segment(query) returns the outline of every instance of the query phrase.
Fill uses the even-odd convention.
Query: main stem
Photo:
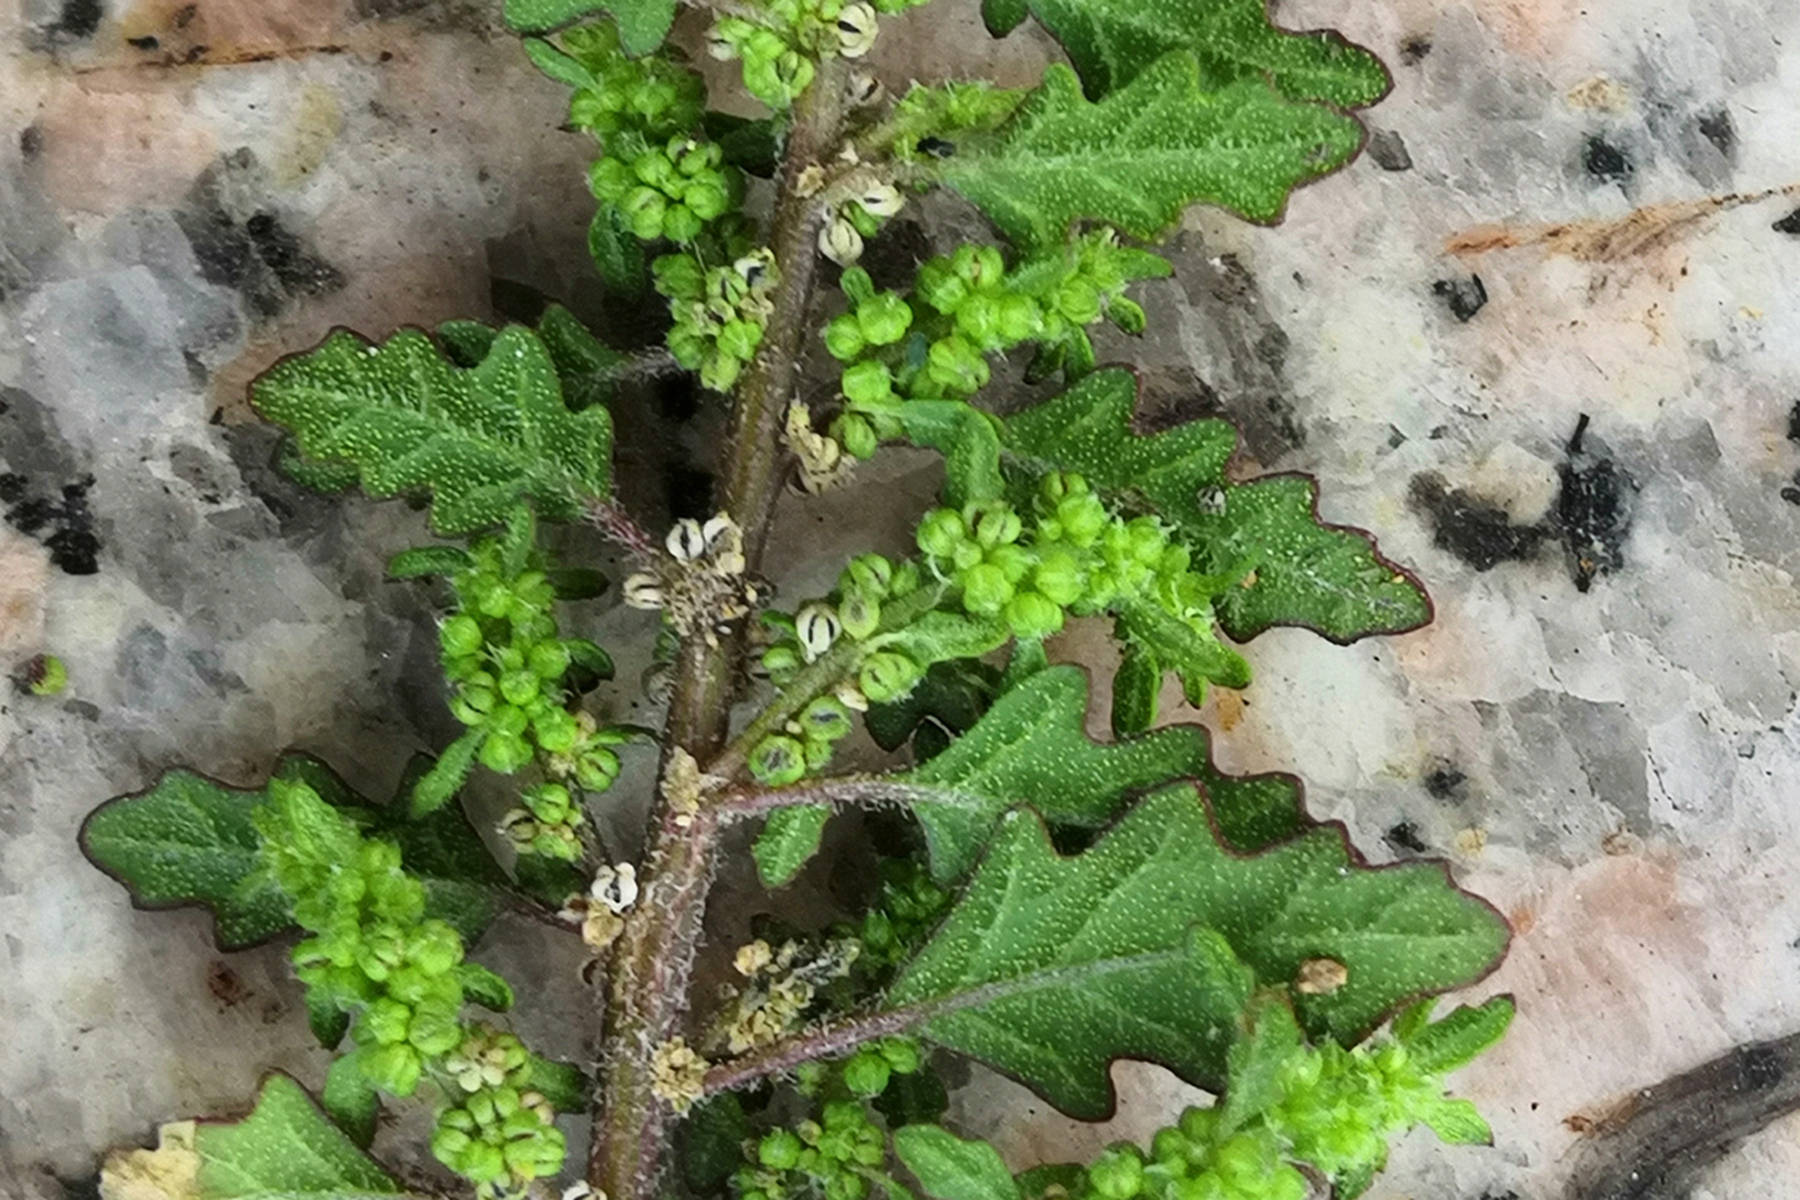
[[[588,1182],[611,1200],[651,1200],[669,1135],[670,1108],[654,1094],[653,1052],[676,1032],[687,1003],[719,825],[709,818],[680,823],[660,796],[640,896],[615,949],[607,979],[601,1084],[588,1171]],[[808,166],[824,163],[837,148],[845,113],[847,73],[841,58],[823,63],[813,85],[796,103],[786,147],[770,239],[781,275],[760,353],[741,381],[721,475],[724,507],[743,529],[745,555],[752,571],[760,564],[783,474],[784,454],[779,436],[786,407],[796,391],[819,255],[815,244],[824,212],[796,186]],[[710,644],[691,637],[679,656],[664,738],[665,753],[678,746],[705,763],[725,745],[742,648],[741,635]]]

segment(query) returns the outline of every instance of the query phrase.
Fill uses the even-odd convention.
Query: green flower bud
[[[701,216],[685,203],[675,203],[667,206],[661,221],[661,233],[674,242],[687,243],[696,239],[704,228],[704,222]]]
[[[792,1169],[798,1162],[804,1147],[797,1135],[786,1129],[777,1129],[765,1135],[758,1145],[758,1159],[762,1166],[772,1170],[784,1171]]]
[[[983,562],[962,573],[963,603],[967,611],[980,615],[993,615],[999,613],[1013,597],[1014,587],[1006,578],[1000,567]]]
[[[652,270],[656,288],[660,294],[671,298],[692,300],[701,298],[705,291],[705,268],[689,253],[661,255],[654,260]]]
[[[1055,304],[1059,312],[1074,325],[1084,326],[1100,318],[1102,305],[1100,294],[1092,283],[1079,277],[1067,281],[1059,288],[1055,298]]]
[[[380,1090],[398,1097],[410,1096],[416,1088],[423,1070],[423,1061],[418,1051],[409,1045],[397,1043],[375,1047],[366,1047],[358,1052],[359,1063],[366,1078]]]
[[[960,336],[952,335],[933,343],[928,354],[926,372],[931,380],[952,391],[963,394],[972,394],[986,385],[990,377],[989,367],[974,346]]]
[[[1028,296],[1016,294],[1009,294],[1002,297],[999,303],[998,323],[1000,339],[1006,345],[1014,345],[1037,337],[1043,332],[1044,324],[1042,311],[1037,301]]]
[[[412,1018],[412,1011],[409,1006],[395,999],[384,997],[373,1002],[363,1016],[359,1034],[364,1034],[377,1045],[397,1044],[406,1041],[408,1026]]]
[[[990,290],[1002,284],[1005,273],[1004,260],[998,249],[992,246],[966,244],[958,248],[952,259],[958,273],[976,290]]]
[[[976,347],[986,350],[997,349],[1002,340],[1000,335],[1001,319],[1001,306],[997,298],[984,295],[975,295],[966,300],[958,310],[955,317],[957,331]]]
[[[462,941],[455,929],[442,920],[424,921],[407,940],[407,959],[428,975],[438,975],[448,971],[461,961],[463,954]]]
[[[859,460],[865,461],[873,457],[880,445],[880,440],[871,422],[865,416],[852,412],[842,414],[834,419],[829,429],[830,435],[843,446],[844,450]]]
[[[970,294],[969,286],[956,272],[950,260],[945,258],[935,258],[922,265],[917,275],[915,290],[921,299],[942,314],[949,315],[955,314]]]
[[[1074,554],[1059,547],[1052,547],[1040,552],[1039,560],[1032,574],[1034,588],[1055,604],[1066,606],[1075,602],[1081,595],[1085,585],[1085,574]]]
[[[1145,1180],[1141,1154],[1136,1147],[1127,1143],[1111,1147],[1102,1152],[1088,1170],[1089,1181],[1104,1200],[1132,1200],[1142,1189]]]
[[[801,714],[799,722],[807,737],[827,742],[834,742],[849,734],[852,728],[852,721],[848,709],[833,697],[821,697],[811,702]]]
[[[879,626],[881,614],[880,601],[862,591],[854,591],[847,594],[837,608],[845,632],[857,640],[865,639],[875,632]]]
[[[951,558],[959,547],[968,541],[968,534],[961,515],[952,509],[940,508],[928,513],[921,521],[916,536],[917,544],[921,551],[936,558]]]
[[[856,316],[861,333],[869,344],[881,346],[897,343],[904,338],[911,327],[913,318],[911,307],[895,292],[881,292],[858,306]]]
[[[453,1014],[432,1014],[420,1013],[411,1024],[408,1034],[408,1042],[424,1057],[436,1058],[446,1054],[457,1046],[461,1039],[459,1023]]]
[[[720,351],[746,362],[754,358],[765,333],[761,324],[751,321],[739,319],[727,322],[721,328],[717,337]]]
[[[843,393],[853,406],[879,407],[891,403],[893,398],[893,383],[891,371],[885,364],[870,360],[856,363],[843,371],[840,387]]]
[[[752,775],[760,782],[773,786],[783,786],[797,781],[805,775],[805,752],[801,744],[792,737],[777,735],[766,738],[753,749],[748,765]]]
[[[863,1049],[852,1055],[844,1064],[843,1073],[844,1082],[852,1093],[866,1097],[871,1097],[881,1094],[887,1087],[891,1072],[890,1065],[882,1054],[872,1049]]]
[[[721,351],[707,355],[700,367],[700,375],[703,386],[716,392],[728,392],[736,383],[741,374],[745,360],[731,354]]]
[[[538,676],[529,670],[515,670],[507,672],[500,680],[500,693],[508,703],[522,706],[537,698],[540,690],[540,681]]]
[[[567,788],[557,783],[544,783],[524,790],[521,797],[523,803],[539,820],[554,824],[560,824],[566,821],[572,809],[572,798]]]
[[[595,792],[604,791],[610,788],[620,772],[620,763],[616,753],[604,747],[594,747],[582,754],[576,761],[576,781],[585,790]]]
[[[917,590],[921,582],[921,572],[917,563],[908,561],[901,564],[895,569],[888,590],[890,596],[896,598],[904,597]]]
[[[1182,1134],[1193,1143],[1209,1145],[1213,1142],[1217,1130],[1219,1115],[1216,1109],[1191,1106],[1184,1110],[1178,1120],[1177,1126]]]
[[[620,208],[629,223],[633,233],[642,240],[653,240],[662,236],[663,219],[669,205],[662,193],[650,187],[640,186],[627,194],[620,204]]]
[[[1165,1127],[1156,1131],[1151,1142],[1151,1152],[1156,1161],[1168,1167],[1185,1168],[1190,1145],[1188,1139],[1175,1127]]]
[[[1092,546],[1109,524],[1109,517],[1100,501],[1090,493],[1069,495],[1057,504],[1056,519],[1062,527],[1065,538],[1080,549]]]
[[[1022,533],[1022,523],[1016,512],[1002,500],[969,505],[963,513],[965,523],[978,543],[986,549],[1016,542]]]
[[[494,618],[504,617],[510,610],[513,599],[512,590],[505,584],[498,581],[487,581],[480,585],[475,594],[476,606],[483,615]]]
[[[1022,591],[1014,595],[1004,609],[1005,618],[1015,636],[1022,639],[1040,639],[1060,631],[1064,623],[1063,608],[1036,591]]]
[[[532,760],[532,751],[528,744],[516,734],[504,733],[496,730],[485,737],[479,752],[479,758],[483,765],[499,774],[512,774],[526,766]]]
[[[560,708],[552,707],[532,720],[532,731],[539,747],[549,754],[565,754],[572,750],[579,736],[579,723],[573,715]]]
[[[872,703],[889,703],[908,695],[923,675],[925,670],[910,657],[896,652],[882,651],[870,656],[861,667],[858,680],[860,688]]]
[[[484,643],[484,638],[478,622],[468,614],[459,614],[448,619],[440,626],[439,633],[440,646],[446,655],[456,657],[477,655]]]
[[[800,662],[799,652],[790,645],[775,645],[764,651],[761,660],[763,667],[772,675],[781,675],[798,669]]]
[[[866,347],[867,341],[862,332],[860,324],[854,315],[842,314],[827,324],[824,335],[826,347],[833,356],[841,361],[848,362],[858,358]]]
[[[892,582],[894,571],[893,565],[882,555],[872,553],[859,556],[849,563],[840,579],[840,588],[845,591],[861,591],[877,599],[886,595]]]
[[[616,202],[635,185],[635,177],[630,168],[620,160],[609,156],[598,159],[589,169],[589,184],[591,192],[599,199],[610,203]]]
[[[877,1044],[877,1048],[892,1070],[899,1074],[912,1074],[918,1071],[924,1063],[919,1043],[912,1038],[898,1037],[884,1038]]]
[[[529,725],[529,715],[522,707],[505,703],[497,703],[490,715],[488,723],[493,732],[510,736],[521,736]]]
[[[500,1147],[487,1142],[477,1142],[469,1148],[459,1169],[461,1174],[477,1184],[496,1184],[506,1175],[504,1156]]]

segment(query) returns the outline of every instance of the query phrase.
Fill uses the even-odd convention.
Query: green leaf
[[[1115,630],[1128,647],[1148,652],[1160,666],[1175,672],[1182,682],[1184,693],[1189,702],[1198,707],[1204,700],[1207,683],[1240,689],[1252,682],[1248,661],[1219,640],[1209,613],[1187,621],[1150,602],[1137,602],[1120,608],[1115,621]]]
[[[1248,1030],[1234,1042],[1227,1054],[1228,1083],[1220,1118],[1220,1141],[1276,1105],[1283,1097],[1286,1068],[1304,1049],[1304,1037],[1284,994],[1277,991],[1258,993],[1246,1015]]]
[[[264,790],[239,790],[185,769],[166,771],[150,789],[109,800],[88,816],[79,834],[81,848],[95,865],[129,889],[135,906],[154,910],[198,904],[213,910],[216,943],[226,951],[258,944],[291,926],[288,899],[273,880],[259,872],[259,839],[250,814],[264,800]]]
[[[625,216],[613,204],[602,202],[590,223],[588,233],[588,247],[590,255],[602,280],[609,289],[626,297],[642,295],[649,287],[649,273],[643,244],[628,227]]]
[[[450,744],[432,767],[420,777],[410,792],[410,811],[415,818],[425,816],[442,807],[460,790],[471,771],[484,733],[476,728],[466,731]]]
[[[1011,637],[1010,628],[1003,619],[937,610],[932,610],[897,630],[871,638],[867,644],[869,648],[902,651],[923,666],[956,659],[977,658],[1005,644]]]
[[[438,340],[448,358],[458,367],[471,368],[479,365],[491,349],[498,330],[494,327],[473,319],[456,319],[441,323],[435,331]]]
[[[1029,10],[1062,45],[1080,73],[1090,95],[1097,97],[1129,83],[1145,67],[1170,50],[1188,50],[1197,56],[1207,88],[1214,89],[1248,78],[1266,79],[1291,99],[1319,101],[1347,109],[1370,105],[1384,96],[1392,80],[1376,57],[1331,31],[1293,32],[1271,25],[1266,0],[989,0],[983,11],[990,29],[998,35],[1011,31]]]
[[[526,1085],[527,1090],[538,1091],[559,1112],[583,1112],[589,1107],[590,1081],[580,1069],[572,1064],[551,1060],[532,1054],[528,1060],[530,1071]]]
[[[646,54],[660,46],[667,36],[676,11],[676,0],[506,0],[505,15],[508,25],[522,33],[543,33],[563,27],[581,19],[603,11],[611,14],[617,22],[624,50],[634,56]]]
[[[396,580],[408,580],[437,576],[452,576],[473,566],[473,560],[467,552],[455,546],[435,545],[410,548],[400,552],[389,559],[386,569],[387,576]]]
[[[267,788],[237,789],[184,768],[165,772],[150,789],[108,800],[87,817],[80,834],[80,846],[94,864],[125,886],[138,907],[154,909],[196,905],[212,909],[219,948],[234,951],[266,940],[292,926],[288,897],[260,869],[257,853],[260,842],[251,815],[268,798]],[[421,822],[392,820],[401,807],[374,808],[319,761],[302,754],[287,754],[277,764],[271,778],[305,781],[320,797],[372,831],[395,837],[407,866],[425,885],[428,913],[452,924],[467,941],[475,941],[496,915],[507,880],[460,809],[450,807]],[[308,1015],[320,1040],[333,1046],[343,1033],[322,1013]],[[430,756],[416,756],[400,794],[431,764]]]
[[[982,0],[981,10],[984,22],[992,35],[999,37],[1007,35],[1032,14],[1030,0]]]
[[[571,312],[559,305],[550,305],[539,319],[538,332],[557,372],[564,397],[569,408],[581,412],[611,401],[615,392],[617,371],[627,357],[603,343]]]
[[[1310,1034],[1355,1043],[1401,1000],[1466,984],[1489,969],[1505,950],[1508,929],[1492,908],[1453,887],[1441,867],[1421,864],[1375,869],[1360,866],[1337,827],[1320,827],[1254,856],[1236,855],[1218,842],[1193,785],[1176,785],[1145,798],[1087,850],[1067,860],[1057,855],[1042,821],[1021,810],[1008,815],[957,905],[889,991],[886,1005],[911,1012],[923,1036],[1019,1078],[1072,1117],[1099,1120],[1114,1107],[1108,1064],[1121,1056],[1160,1062],[1188,1081],[1219,1092],[1239,1017],[1256,983],[1286,984],[1309,958],[1328,957],[1346,966],[1348,979],[1332,993],[1296,997],[1296,1013]]]
[[[355,1053],[336,1057],[328,1070],[320,1098],[321,1106],[334,1122],[356,1145],[365,1149],[373,1142],[380,1105],[378,1090],[363,1072],[359,1058]]]
[[[1090,375],[1064,393],[1005,419],[1004,445],[1009,461],[1033,477],[1055,469],[1082,473],[1094,487],[1151,508],[1178,527],[1202,515],[1199,490],[1224,483],[1226,465],[1235,451],[1237,434],[1228,422],[1214,419],[1193,420],[1163,432],[1139,436],[1133,426],[1139,394],[1138,376],[1127,369],[1106,369]]]
[[[958,735],[973,726],[999,692],[992,667],[979,661],[963,659],[933,664],[912,692],[900,700],[887,704],[871,704],[864,723],[876,744],[889,753],[901,749],[925,720],[934,720]]]
[[[779,809],[769,816],[752,849],[761,883],[767,888],[786,886],[818,851],[831,811],[827,806],[805,805]]]
[[[925,1192],[937,1200],[1021,1200],[1021,1192],[998,1152],[986,1141],[961,1139],[936,1125],[909,1125],[893,1132],[894,1152],[916,1178]]]
[[[513,1007],[515,1000],[513,989],[503,977],[486,967],[470,962],[465,962],[458,967],[458,978],[469,1000],[493,1012],[507,1012]]]
[[[953,507],[1000,496],[1003,489],[999,461],[1000,444],[995,419],[964,402],[952,400],[912,400],[901,405],[898,415],[908,439],[917,445],[942,452],[946,461],[945,502]]]
[[[936,1071],[928,1067],[909,1074],[893,1074],[886,1089],[869,1102],[882,1116],[890,1129],[908,1124],[936,1122],[949,1108],[949,1095],[943,1080]]]
[[[1080,668],[1067,665],[1047,668],[1000,697],[973,729],[935,758],[899,779],[943,798],[915,802],[912,807],[925,832],[932,874],[941,882],[960,878],[974,865],[1002,812],[1025,802],[1051,824],[1098,828],[1114,818],[1132,792],[1202,771],[1208,760],[1205,732],[1194,726],[1175,727],[1113,745],[1096,744],[1086,736],[1087,677]]]
[[[679,1160],[683,1176],[690,1190],[697,1195],[709,1195],[722,1190],[732,1174],[745,1164],[744,1143],[753,1135],[740,1098],[736,1093],[727,1092],[712,1096],[696,1105],[681,1127]]]
[[[200,1161],[196,1200],[360,1200],[404,1194],[404,1189],[335,1126],[296,1082],[282,1074],[266,1076],[254,1110],[238,1122],[201,1122],[192,1139]]]
[[[1126,652],[1114,677],[1111,710],[1111,725],[1115,738],[1144,732],[1153,725],[1157,717],[1163,670],[1153,654],[1140,647],[1130,647]]]
[[[1235,448],[1236,433],[1226,422],[1203,418],[1160,433],[1139,436],[1133,427],[1139,389],[1134,373],[1113,368],[1094,373],[1062,395],[1006,419],[1002,443],[1009,468],[1028,484],[1051,469],[1075,470],[1127,509],[1147,508],[1161,515],[1193,552],[1196,569],[1217,574],[1223,582],[1214,604],[1227,635],[1242,642],[1275,625],[1301,625],[1341,644],[1374,634],[1405,632],[1430,620],[1430,602],[1412,576],[1383,558],[1364,532],[1320,523],[1316,507],[1316,484],[1302,476],[1274,475],[1241,484],[1228,483],[1224,470]]]
[[[1041,87],[1024,101],[1012,121],[984,143],[970,138],[936,168],[937,177],[980,208],[1009,239],[1026,248],[1061,242],[1077,221],[1095,220],[1147,241],[1161,237],[1190,205],[1205,202],[1261,223],[1278,221],[1292,189],[1334,171],[1357,152],[1364,136],[1356,120],[1320,106],[1286,99],[1261,79],[1248,78],[1211,92],[1202,89],[1199,64],[1192,54],[1176,50],[1156,62],[1130,84],[1095,104],[1085,99],[1074,71],[1052,64]]]
[[[557,48],[551,42],[538,38],[525,38],[523,44],[528,56],[543,74],[553,80],[574,89],[600,86],[594,73],[574,58]]]
[[[350,1015],[339,1008],[319,989],[308,988],[303,991],[309,1028],[322,1047],[327,1050],[335,1050],[349,1029]]]
[[[1485,1145],[1493,1143],[1492,1129],[1470,1100],[1458,1098],[1444,1098],[1422,1110],[1419,1117],[1444,1143],[1454,1145]]]
[[[1499,1041],[1510,1024],[1516,1008],[1511,997],[1502,994],[1476,1007],[1460,1006],[1441,1020],[1421,1026],[1396,1020],[1395,1035],[1403,1042],[1415,1067],[1426,1074],[1444,1074],[1466,1065]]]
[[[1191,533],[1211,550],[1214,564],[1249,564],[1253,570],[1246,587],[1228,587],[1217,601],[1221,624],[1230,636],[1242,642],[1278,624],[1306,627],[1341,645],[1365,636],[1409,631],[1428,623],[1432,614],[1429,600],[1415,578],[1380,555],[1369,535],[1360,530],[1323,524],[1318,517],[1316,481],[1299,475],[1274,475],[1224,489],[1223,513],[1194,520]]]
[[[1041,670],[998,697],[964,734],[923,765],[893,777],[941,798],[917,800],[912,807],[925,832],[933,875],[946,882],[966,874],[987,842],[998,816],[1016,804],[1029,804],[1054,825],[1098,828],[1117,816],[1132,795],[1173,779],[1189,777],[1203,784],[1221,835],[1232,849],[1250,853],[1299,833],[1306,826],[1298,781],[1288,775],[1229,776],[1212,765],[1207,731],[1199,725],[1174,726],[1112,745],[1096,744],[1085,735],[1088,682],[1081,668],[1064,665]],[[824,806],[795,806],[772,813],[753,848],[761,881],[770,888],[786,885],[817,851],[831,811]],[[970,698],[986,705],[991,691]]]
[[[440,534],[464,534],[498,522],[522,499],[530,499],[544,516],[565,520],[580,516],[584,502],[608,495],[612,422],[602,406],[574,413],[565,406],[554,367],[543,342],[529,330],[514,326],[501,331],[480,367],[465,370],[450,363],[422,331],[406,330],[378,346],[344,330],[334,333],[313,351],[282,360],[252,384],[252,403],[266,418],[292,432],[308,460],[355,463],[365,491],[378,498],[423,491],[433,493],[432,524]]]

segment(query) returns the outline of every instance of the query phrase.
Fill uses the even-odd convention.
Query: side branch
[[[891,777],[875,775],[847,775],[806,780],[790,786],[770,789],[743,787],[721,792],[708,803],[709,812],[725,822],[732,822],[766,815],[785,808],[820,805],[836,808],[865,808],[902,807],[927,802],[976,807],[975,803],[945,789],[909,783]]]
[[[923,1007],[907,1007],[883,1010],[833,1021],[711,1068],[704,1077],[703,1090],[707,1095],[746,1087],[766,1077],[784,1073],[809,1061],[843,1056],[864,1042],[905,1032],[923,1021],[928,1014]]]

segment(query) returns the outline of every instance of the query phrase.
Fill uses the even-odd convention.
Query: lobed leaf
[[[983,1139],[962,1139],[935,1125],[917,1124],[895,1130],[892,1141],[897,1158],[911,1171],[926,1194],[937,1200],[1020,1200],[1022,1191],[996,1150]]]
[[[1159,238],[1195,203],[1215,204],[1249,220],[1268,223],[1280,218],[1291,190],[1337,169],[1360,149],[1364,132],[1355,120],[1322,106],[1288,99],[1260,78],[1244,78],[1211,92],[1203,88],[1200,62],[1188,51],[1174,51],[1160,58],[1127,85],[1095,103],[1085,99],[1074,71],[1054,64],[1008,124],[990,139],[967,139],[956,154],[936,165],[934,175],[980,208],[1009,239],[1030,249],[1060,242],[1078,220],[1106,223],[1142,240]]]
[[[677,0],[506,0],[505,17],[509,26],[520,33],[545,33],[601,12],[609,13],[617,23],[622,44],[627,53],[636,56],[655,50],[666,39],[675,15]]]
[[[193,1135],[193,1147],[199,1157],[196,1200],[356,1200],[403,1195],[406,1190],[335,1127],[299,1084],[283,1074],[271,1074],[264,1079],[254,1110],[236,1122],[200,1122]]]
[[[1010,813],[958,903],[886,996],[888,1006],[916,1011],[922,1035],[1019,1078],[1069,1115],[1098,1120],[1114,1107],[1108,1064],[1121,1056],[1160,1062],[1186,1080],[1217,1092],[1225,1081],[1227,1052],[1256,984],[1286,984],[1309,959],[1329,958],[1346,966],[1347,981],[1331,993],[1296,996],[1295,1011],[1309,1033],[1354,1043],[1401,1000],[1466,984],[1494,966],[1505,949],[1507,926],[1490,907],[1453,887],[1440,866],[1423,864],[1371,869],[1352,857],[1340,827],[1318,827],[1251,857],[1235,855],[1220,842],[1194,786],[1176,785],[1145,798],[1087,850],[1067,859],[1057,855],[1043,822],[1025,811]]]
[[[241,949],[264,941],[292,927],[289,899],[260,868],[252,812],[267,799],[267,788],[237,789],[184,768],[167,771],[149,789],[108,800],[87,817],[78,839],[83,850],[94,864],[126,887],[138,907],[153,909],[197,905],[213,911],[216,941],[222,950]],[[424,821],[387,821],[394,813],[370,805],[316,758],[292,752],[279,759],[271,778],[303,780],[328,802],[398,841],[406,866],[422,879],[430,915],[449,921],[470,943],[479,937],[497,913],[508,882],[459,808],[453,806]],[[335,1045],[343,1030],[319,1013],[313,1025],[321,1040]],[[417,756],[401,788],[404,797],[417,777],[430,767],[430,756]]]
[[[1346,644],[1370,635],[1406,632],[1428,623],[1433,615],[1429,599],[1416,578],[1383,557],[1364,531],[1322,523],[1317,513],[1317,482],[1300,475],[1273,475],[1223,489],[1222,512],[1191,519],[1187,530],[1194,545],[1206,547],[1214,564],[1250,567],[1245,586],[1227,588],[1216,605],[1221,625],[1234,639],[1246,640],[1276,625],[1299,625],[1338,643]]]
[[[1236,484],[1227,479],[1226,466],[1235,449],[1236,433],[1224,420],[1198,419],[1159,433],[1139,434],[1133,429],[1139,384],[1131,371],[1116,368],[1097,371],[1063,394],[1005,420],[1002,450],[1011,466],[1029,479],[1051,469],[1076,470],[1127,508],[1145,507],[1161,515],[1194,553],[1196,568],[1238,581],[1222,588],[1216,603],[1220,626],[1240,642],[1278,625],[1302,626],[1342,644],[1375,634],[1406,632],[1430,621],[1430,602],[1415,578],[1383,557],[1364,531],[1322,523],[1318,516],[1316,483],[1300,475],[1275,475]]]
[[[1209,89],[1249,78],[1266,79],[1291,99],[1321,102],[1343,108],[1360,108],[1380,100],[1392,83],[1377,57],[1332,31],[1294,32],[1277,27],[1270,22],[1267,0],[984,0],[983,16],[997,37],[1011,31],[1030,14],[1063,45],[1091,95],[1097,98],[1132,81],[1145,68],[1173,49],[1194,53]]]
[[[478,367],[460,369],[421,331],[406,329],[379,346],[345,330],[331,334],[318,348],[280,361],[252,385],[252,403],[267,419],[291,431],[307,460],[356,465],[365,491],[378,498],[423,491],[432,495],[431,523],[440,534],[463,534],[500,522],[523,498],[532,501],[543,515],[561,520],[579,516],[584,502],[606,497],[610,482],[611,420],[603,406],[572,412],[565,403],[557,372],[543,339],[515,325],[500,332]]]
[[[1298,780],[1288,775],[1230,776],[1212,764],[1207,730],[1197,725],[1177,725],[1110,745],[1093,742],[1085,733],[1089,686],[1082,668],[1064,665],[1040,669],[1003,693],[969,729],[923,765],[892,777],[916,790],[912,810],[924,830],[932,874],[942,882],[963,878],[979,857],[1002,813],[1018,804],[1028,804],[1053,826],[1099,828],[1117,817],[1131,796],[1174,779],[1190,778],[1204,785],[1222,836],[1231,848],[1249,853],[1296,834],[1305,824]],[[822,805],[781,808],[770,816],[753,848],[761,882],[770,888],[786,885],[818,850],[831,811]]]

